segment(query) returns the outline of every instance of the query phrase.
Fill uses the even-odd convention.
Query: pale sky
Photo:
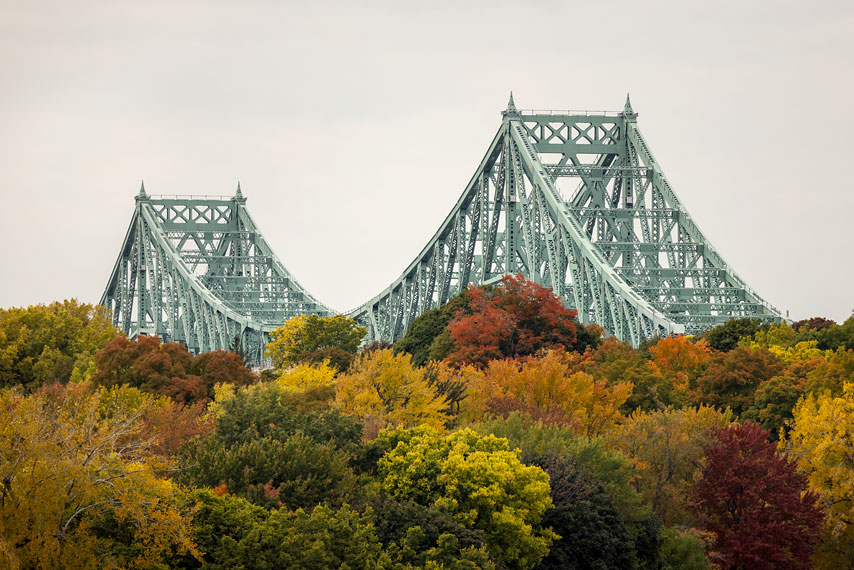
[[[497,130],[511,89],[520,108],[620,110],[629,91],[640,129],[683,203],[724,258],[762,297],[795,319],[818,315],[844,321],[854,307],[854,187],[850,166],[854,152],[854,1],[807,1],[636,2],[485,1],[481,2],[90,1],[56,2],[0,0],[0,308],[72,298],[98,302],[121,246],[141,179],[150,194],[233,194],[239,179],[251,213],[285,265],[317,299],[343,312],[374,296],[396,278],[434,233],[463,190]]]

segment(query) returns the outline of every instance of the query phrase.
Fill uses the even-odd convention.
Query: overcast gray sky
[[[232,194],[239,179],[253,217],[285,265],[322,302],[345,311],[375,295],[399,275],[439,226],[468,181],[496,131],[511,89],[520,108],[621,109],[628,90],[644,135],[684,204],[723,256],[761,296],[796,319],[820,314],[842,321],[854,310],[854,263],[852,157],[854,153],[854,1],[719,1],[702,6],[680,0],[664,2],[502,2],[353,2],[99,1],[53,2],[0,0],[0,268],[0,308],[74,297],[97,303],[117,257],[141,178],[150,194]]]

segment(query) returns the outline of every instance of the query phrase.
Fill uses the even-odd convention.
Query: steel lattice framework
[[[522,274],[528,279],[552,288],[585,323],[595,322],[611,333],[636,345],[645,337],[685,332],[696,333],[734,317],[755,317],[769,321],[782,320],[781,314],[752,291],[713,248],[678,199],[641,134],[628,97],[623,112],[519,111],[511,96],[502,123],[464,192],[429,243],[386,290],[348,314],[368,329],[368,340],[393,340],[400,337],[419,313],[442,304],[470,284],[492,284],[507,274]],[[239,189],[232,199],[151,199],[141,191],[132,223],[102,301],[113,311],[115,322],[130,334],[157,334],[200,351],[226,346],[234,336],[243,336],[259,354],[268,333],[291,315],[332,313],[298,285],[266,244],[249,216]]]
[[[643,337],[680,332],[695,333],[734,317],[757,317],[767,320],[780,320],[780,314],[750,289],[713,248],[678,199],[638,129],[629,99],[621,113],[518,111],[511,96],[500,127],[484,157],[456,205],[432,239],[400,277],[383,292],[350,314],[368,328],[370,338],[390,340],[401,336],[418,313],[445,302],[469,283],[493,283],[508,273],[521,273],[528,279],[552,288],[585,323],[596,322],[609,332],[636,345]]]
[[[132,337],[142,334],[159,336],[166,341],[180,342],[196,353],[232,346],[235,337],[239,338],[244,351],[255,363],[260,361],[270,332],[290,317],[305,314],[332,315],[332,311],[317,301],[296,282],[266,242],[245,207],[245,201],[239,185],[233,198],[196,197],[192,196],[149,197],[142,186],[136,200],[136,208],[120,253],[101,301],[112,312],[114,323]]]

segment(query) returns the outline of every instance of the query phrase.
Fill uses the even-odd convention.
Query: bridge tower
[[[518,110],[511,93],[501,125],[461,196],[432,239],[389,287],[350,314],[368,328],[370,338],[388,340],[400,337],[417,314],[447,301],[470,283],[494,283],[507,273],[518,273],[555,291],[584,323],[598,323],[611,333],[636,345],[646,336],[685,332],[694,334],[735,317],[754,317],[769,321],[782,320],[780,313],[751,290],[709,242],[680,201],[637,126],[637,116],[627,96],[622,112]]]
[[[149,196],[141,185],[131,222],[101,301],[112,312],[114,323],[132,337],[139,335],[158,335],[166,342],[181,342],[193,353],[229,348],[237,338],[243,350],[252,361],[261,363],[268,334],[290,317],[302,314],[330,315],[334,313],[314,298],[294,279],[269,246],[246,209],[246,201],[239,184],[233,197],[190,196]]]

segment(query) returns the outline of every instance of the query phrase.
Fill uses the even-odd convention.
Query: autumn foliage
[[[745,319],[731,321],[702,335],[646,339],[637,347],[581,323],[551,291],[513,275],[494,285],[470,288],[418,318],[396,344],[359,345],[365,330],[348,317],[299,316],[282,324],[267,347],[274,367],[257,373],[246,368],[238,355],[219,351],[193,356],[183,346],[150,337],[127,339],[119,335],[102,309],[70,302],[0,312],[0,386],[0,416],[0,568],[148,568],[162,570],[357,568],[380,570],[586,570],[602,568],[680,570],[791,569],[854,570],[854,316],[840,325],[815,318],[794,327]]]
[[[458,314],[447,326],[455,347],[446,360],[455,365],[469,364],[480,367],[486,366],[490,360],[511,357],[527,357],[547,348],[558,347],[570,350],[576,346],[577,340],[575,316],[576,312],[565,308],[563,301],[550,290],[517,276],[508,275],[492,290],[471,286],[466,292],[470,304],[469,313]]]
[[[619,409],[631,392],[632,384],[622,383],[609,384],[579,369],[581,359],[578,355],[554,350],[521,363],[512,359],[492,360],[481,374],[472,376],[470,380],[468,397],[462,401],[461,409],[466,418],[477,419],[489,415],[505,416],[512,411],[521,411],[544,423],[570,426],[579,434],[590,436],[602,435],[615,425],[621,416]]]
[[[0,309],[0,386],[22,385],[29,389],[56,382],[65,383],[71,380],[82,380],[91,372],[93,356],[111,339],[119,335],[120,331],[113,326],[109,313],[104,308],[81,303],[73,299],[60,302],[23,308]]]
[[[274,368],[281,369],[298,364],[315,364],[326,362],[339,371],[346,370],[354,358],[360,342],[365,334],[366,328],[356,325],[352,318],[339,315],[325,317],[317,315],[301,315],[290,319],[270,334],[271,341],[266,345],[266,354],[272,359]]]
[[[445,412],[446,402],[428,382],[423,369],[411,366],[409,354],[394,355],[389,348],[362,355],[353,365],[348,373],[340,376],[336,384],[336,399],[344,413],[357,417],[376,429],[387,426],[400,427],[413,427],[419,425],[426,425],[442,430],[447,417]]]
[[[221,350],[209,352],[193,357],[182,344],[174,343],[161,343],[159,337],[141,337],[135,340],[130,340],[124,337],[117,337],[110,341],[94,358],[97,371],[92,378],[94,382],[105,386],[130,385],[149,392],[168,396],[179,402],[189,403],[213,398],[213,388],[217,383],[228,382],[239,386],[251,383],[255,378],[251,370],[247,369],[238,355]]]
[[[770,570],[780,568],[802,569],[810,567],[810,556],[820,536],[823,514],[816,504],[819,495],[807,490],[807,477],[798,471],[793,460],[777,452],[776,446],[768,441],[768,433],[755,423],[748,422],[742,425],[725,427],[717,431],[713,445],[706,453],[702,479],[693,487],[693,493],[708,529],[717,534],[716,546],[723,568],[732,569]]]
[[[93,389],[89,384],[66,386],[50,385],[27,397],[18,390],[0,390],[0,563],[0,567],[44,569],[53,568],[78,569],[132,567],[143,568],[154,567],[175,554],[197,552],[189,536],[190,521],[181,504],[178,486],[159,474],[170,464],[153,450],[154,442],[145,428],[142,415],[154,404],[153,398],[131,388]],[[128,549],[128,542],[138,545]]]

